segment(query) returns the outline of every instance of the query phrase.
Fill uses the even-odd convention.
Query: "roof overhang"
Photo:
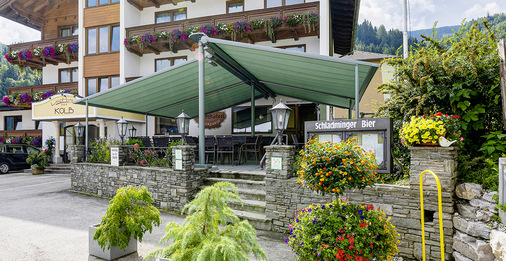
[[[334,46],[334,52],[338,54],[345,55],[351,53],[355,45],[357,27],[358,25],[358,18],[359,14],[360,0],[330,0],[330,12],[333,42]]]
[[[205,58],[205,114],[247,102],[251,100],[251,88],[255,88],[255,99],[280,95],[343,108],[350,108],[354,106],[356,97],[359,101],[377,69],[377,64],[320,55],[316,55],[269,47],[216,39],[205,36],[201,39],[209,56]],[[198,61],[194,59],[174,67],[135,80],[76,101],[76,103],[92,106],[162,117],[175,117],[180,114],[182,109],[191,117],[198,116]],[[219,66],[213,66],[208,63],[210,59]],[[356,83],[355,74],[358,70],[358,80]],[[357,86],[359,97],[354,94]]]

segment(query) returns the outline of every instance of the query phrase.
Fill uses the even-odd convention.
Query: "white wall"
[[[5,130],[5,117],[10,116],[22,116],[22,129],[25,130],[31,130],[35,129],[35,123],[36,122],[32,121],[31,114],[31,110],[15,110],[11,111],[0,111],[0,130]]]
[[[122,43],[120,50],[120,84],[124,83],[126,77],[135,77],[140,76],[140,58],[136,55],[126,50],[125,46]],[[141,12],[136,8],[131,5],[125,1],[120,1],[120,39],[126,39],[126,32],[125,28],[132,27],[140,24]]]
[[[43,84],[51,84],[58,83],[59,79],[59,70],[61,69],[74,68],[78,67],[78,63],[79,62],[75,61],[68,64],[64,63],[60,63],[57,65],[52,65],[50,64],[43,67],[42,72],[42,80]]]

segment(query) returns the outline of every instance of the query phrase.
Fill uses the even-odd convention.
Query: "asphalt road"
[[[109,199],[92,197],[76,193],[70,191],[70,176],[54,174],[34,175],[21,173],[0,174],[0,261],[11,261],[26,260],[33,261],[84,260],[93,261],[101,259],[90,256],[88,252],[88,227],[92,224],[99,223],[106,210]],[[295,260],[295,255],[284,241],[284,235],[258,231],[258,241],[268,256],[268,260]],[[176,222],[180,224],[184,221],[183,216],[162,212],[162,225],[158,227],[150,234],[145,235],[142,242],[138,244],[138,253],[118,260],[138,260],[158,247],[158,242],[164,232],[165,227],[168,222]]]

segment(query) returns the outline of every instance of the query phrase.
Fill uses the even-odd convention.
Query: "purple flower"
[[[312,224],[314,224],[319,220],[315,218],[312,222],[314,223]]]
[[[360,218],[362,219],[366,218],[365,217],[361,215]]]
[[[329,207],[330,208],[332,208],[334,206],[330,204]]]
[[[297,217],[296,220],[297,224],[299,221],[299,219]]]
[[[325,209],[325,205],[322,205],[322,209]]]
[[[303,246],[304,245],[303,241],[299,246]]]
[[[10,105],[10,101],[8,96],[4,96],[2,99],[2,103],[3,101],[8,107]]]
[[[288,243],[289,242],[289,238],[286,238],[285,243]]]
[[[346,206],[342,206],[344,207],[341,209],[345,210],[346,208]]]
[[[310,208],[309,207],[308,212],[312,212],[312,209]]]
[[[362,215],[363,213],[363,211],[362,210],[358,210],[358,214]]]

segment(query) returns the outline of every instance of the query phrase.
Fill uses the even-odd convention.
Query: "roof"
[[[207,52],[213,57],[206,57],[205,68],[205,114],[247,102],[251,100],[251,85],[256,89],[255,98],[270,97],[281,95],[349,109],[353,106],[356,98],[360,100],[378,66],[377,64],[320,55],[310,54],[264,46],[254,45],[211,38],[204,36],[201,41],[207,46]],[[194,59],[163,71],[152,74],[121,85],[115,88],[80,99],[76,103],[85,104],[87,99],[89,105],[99,107],[163,117],[175,117],[180,114],[182,109],[191,117],[198,116],[198,61]],[[355,97],[355,72],[358,68],[358,79],[359,97]],[[214,67],[208,63],[210,59],[219,65]]]
[[[357,25],[358,25],[358,18],[359,14],[360,0],[330,0],[331,15],[333,44],[334,44],[334,52],[338,54],[344,55],[352,52],[355,45]]]
[[[363,61],[378,60],[396,57],[395,55],[377,53],[362,51],[354,51],[352,54],[346,55],[342,57],[347,59],[354,60]]]

